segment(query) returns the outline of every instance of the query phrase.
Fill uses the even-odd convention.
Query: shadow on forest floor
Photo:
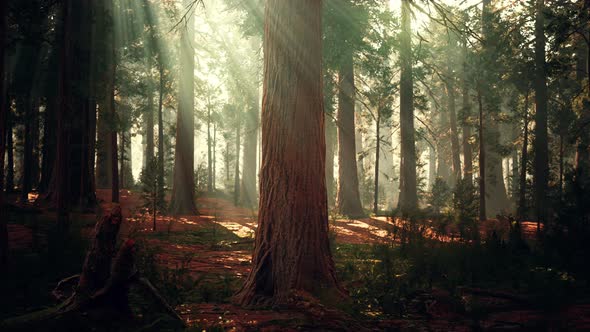
[[[441,234],[426,220],[422,236],[409,243],[403,240],[404,222],[384,217],[357,219],[335,219],[330,221],[332,246],[339,277],[351,294],[352,304],[348,307],[330,309],[312,301],[304,301],[304,308],[248,310],[230,304],[231,297],[239,288],[250,267],[250,259],[256,222],[255,210],[236,207],[221,198],[201,198],[197,201],[201,216],[158,216],[154,232],[151,217],[140,214],[140,194],[123,190],[121,200],[125,221],[121,230],[121,237],[135,237],[140,245],[137,267],[153,282],[187,322],[196,330],[308,330],[314,328],[329,330],[425,330],[446,331],[515,329],[538,330],[554,329],[565,330],[590,329],[590,305],[586,284],[566,272],[544,267],[529,249],[514,248],[504,242],[508,238],[509,223],[493,219],[480,225],[480,235],[487,240],[478,246],[458,241],[451,227]],[[91,236],[95,218],[94,214],[75,214],[72,218],[75,222],[66,242],[52,234],[53,212],[40,209],[32,213],[13,212],[9,221],[9,235],[12,254],[10,277],[4,274],[1,290],[6,300],[0,301],[1,319],[52,304],[49,293],[57,281],[78,271],[83,259],[87,239]],[[534,241],[534,223],[523,223],[523,233],[526,241]],[[109,192],[98,190],[98,197],[107,200]],[[163,330],[163,326],[154,323],[149,330]],[[493,232],[496,237],[491,241],[488,236]],[[145,310],[138,315],[147,315]]]

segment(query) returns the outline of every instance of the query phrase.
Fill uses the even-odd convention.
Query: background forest
[[[0,295],[0,330],[265,330],[399,330],[590,329],[590,204],[590,0],[265,0],[9,0],[0,2]]]

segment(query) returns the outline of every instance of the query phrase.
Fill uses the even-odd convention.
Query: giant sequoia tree
[[[252,269],[243,286],[236,296],[236,301],[242,305],[277,304],[289,302],[296,291],[300,290],[313,294],[326,294],[339,295],[343,293],[336,279],[328,238],[328,222],[325,177],[325,148],[321,56],[321,1],[311,0],[270,0],[266,2],[265,15],[264,70],[262,117],[262,160],[260,182],[260,206]]]
[[[194,26],[193,27],[192,13],[188,13],[181,37],[179,99],[179,105],[177,113],[176,143],[173,186],[170,210],[174,214],[193,214],[197,213],[195,202],[194,169],[194,52],[193,47],[191,44]],[[184,0],[185,8],[191,9],[191,0]]]
[[[400,55],[401,67],[400,90],[400,121],[401,151],[400,192],[399,207],[403,215],[409,213],[416,209],[418,203],[416,177],[416,155],[415,142],[413,92],[412,63],[411,35],[410,0],[402,0],[402,21],[401,19],[402,31],[400,37],[401,48]]]

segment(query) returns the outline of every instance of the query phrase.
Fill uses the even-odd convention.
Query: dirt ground
[[[159,249],[156,256],[157,264],[173,269],[181,267],[194,278],[206,274],[210,276],[231,276],[239,281],[249,272],[251,251],[256,224],[255,211],[234,206],[226,200],[218,198],[199,198],[198,203],[200,216],[158,216],[156,220],[156,231],[152,231],[153,223],[152,217],[141,214],[139,194],[124,190],[121,194],[121,205],[125,219],[121,229],[121,237],[127,237],[145,233],[148,245]],[[297,307],[268,310],[249,310],[227,303],[183,303],[176,308],[189,325],[196,325],[205,329],[219,328],[231,331],[290,331],[318,329],[323,330],[394,330],[413,331],[469,331],[474,329],[473,320],[467,318],[462,311],[449,304],[451,296],[446,291],[434,289],[416,296],[416,307],[409,310],[412,314],[402,319],[388,320],[358,321],[339,311],[325,307],[311,299],[303,299]],[[497,296],[466,290],[463,296],[489,309],[490,313],[477,324],[485,330],[544,330],[548,325],[557,330],[590,330],[590,304],[575,304],[550,314],[525,307],[503,310],[511,297],[499,301]],[[330,226],[335,234],[335,243],[356,244],[385,243],[392,240],[392,234],[402,226],[401,221],[382,217],[358,219],[335,219],[330,221]],[[33,229],[22,225],[8,224],[10,248],[20,249],[43,244],[43,239],[38,239]],[[494,219],[480,224],[480,233],[484,236],[493,232],[500,238],[507,238],[509,229],[509,222]],[[189,236],[205,231],[211,232],[208,236],[230,239],[225,243],[213,245],[209,242],[196,244]],[[83,234],[90,238],[94,224],[95,214],[78,214],[76,218],[84,222]],[[537,225],[531,222],[523,222],[522,229],[524,237],[534,239]],[[108,209],[110,192],[106,190],[98,190],[97,195],[103,209]],[[452,241],[452,236],[438,237],[431,229],[424,233],[441,241]],[[31,207],[36,212],[50,218],[53,212]],[[457,230],[447,229],[449,235]]]

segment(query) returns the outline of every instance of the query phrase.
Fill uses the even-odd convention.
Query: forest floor
[[[549,328],[561,330],[577,330],[590,329],[590,303],[551,293],[552,297],[543,297],[503,283],[454,282],[451,287],[443,287],[430,279],[420,283],[421,277],[405,277],[414,273],[432,274],[432,265],[426,270],[401,269],[396,266],[417,265],[416,260],[393,260],[395,267],[383,270],[383,263],[389,259],[379,255],[380,250],[386,250],[385,256],[398,249],[404,222],[385,217],[370,217],[359,219],[330,218],[332,246],[338,271],[353,300],[352,308],[330,309],[311,299],[304,300],[299,307],[261,310],[248,310],[231,304],[231,297],[239,288],[243,278],[248,273],[256,223],[255,210],[237,207],[221,197],[204,197],[198,199],[199,216],[157,216],[155,232],[152,217],[142,213],[140,194],[126,190],[120,195],[124,218],[120,238],[132,237],[140,241],[138,268],[160,289],[190,326],[196,330],[237,331],[357,330],[466,331],[475,330],[536,330]],[[10,249],[36,262],[32,255],[51,245],[47,223],[54,219],[53,212],[32,206],[18,207],[36,218],[9,220]],[[30,284],[15,285],[16,289],[23,287],[12,307],[13,314],[29,311],[33,305],[48,305],[50,298],[38,295],[50,291],[57,281],[75,273],[76,263],[69,266],[54,266],[55,274],[36,278],[38,285],[32,291]],[[441,233],[427,223],[422,223],[421,235],[429,240],[428,249],[439,248],[441,244],[458,242],[457,230],[450,225]],[[493,219],[479,225],[482,238],[492,235],[501,243],[509,237],[509,221]],[[96,216],[90,213],[73,216],[84,239],[91,236]],[[523,222],[522,233],[526,241],[535,242],[536,223]],[[109,191],[99,190],[97,194],[103,208],[108,208]],[[83,255],[72,250],[72,260],[81,266]],[[389,292],[402,300],[386,298]],[[151,326],[152,330],[160,330],[156,324]],[[31,303],[33,296],[41,297]]]

